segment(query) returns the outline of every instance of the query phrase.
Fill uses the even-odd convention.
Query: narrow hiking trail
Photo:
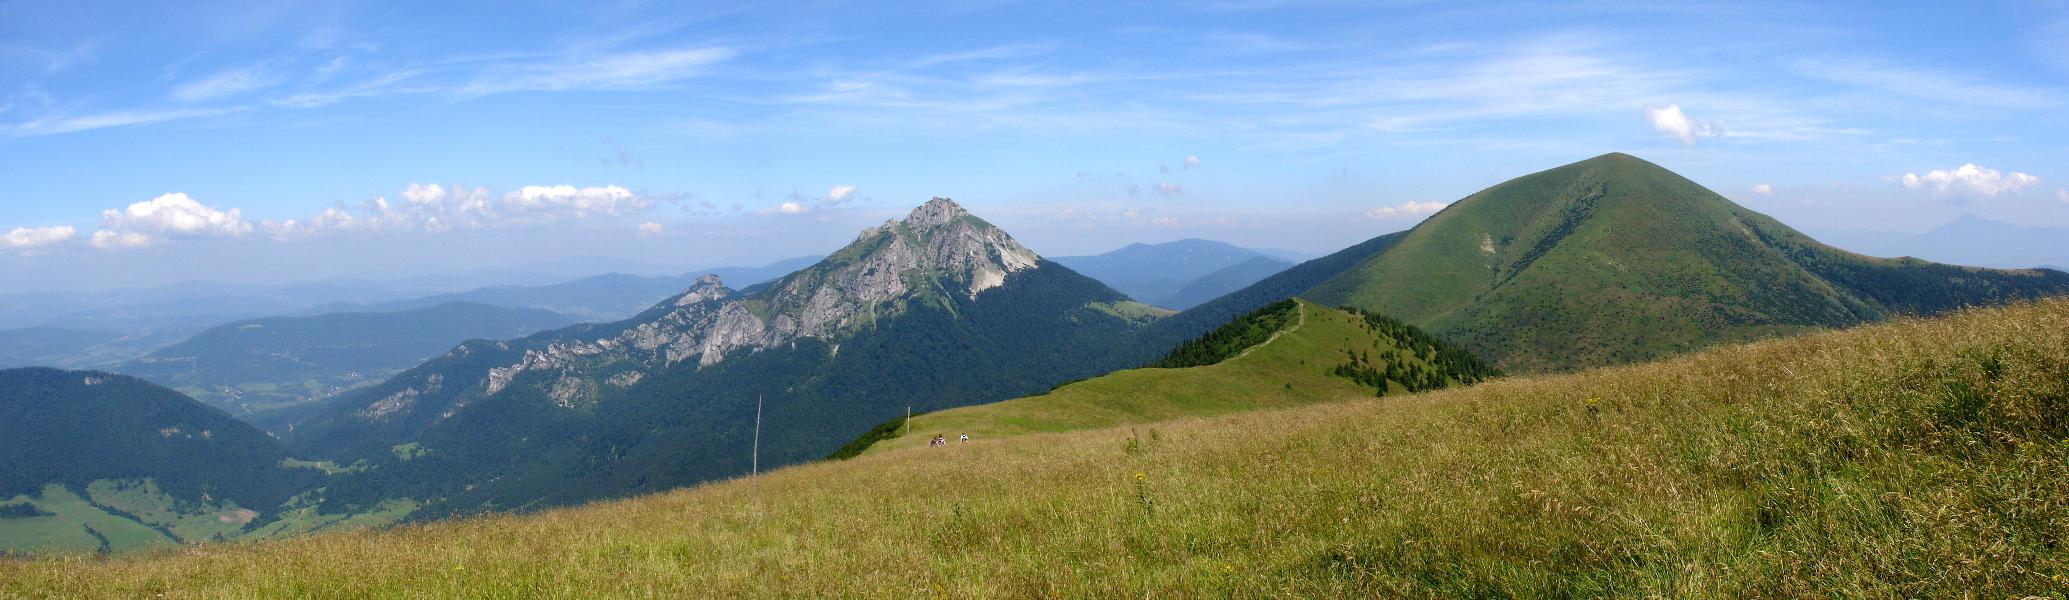
[[[1305,304],[1296,304],[1297,316],[1297,323],[1293,326],[1274,333],[1265,341],[1251,347],[1245,350],[1229,360],[1235,360],[1243,358],[1258,349],[1266,346],[1277,340],[1283,334],[1294,331],[1305,325]]]

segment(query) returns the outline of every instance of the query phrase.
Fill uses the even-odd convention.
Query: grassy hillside
[[[954,440],[967,433],[977,440],[1038,432],[1066,431],[1320,403],[1376,395],[1376,388],[1334,371],[1361,358],[1397,352],[1411,343],[1367,326],[1363,315],[1296,300],[1285,302],[1285,311],[1260,310],[1249,317],[1284,326],[1257,331],[1258,337],[1232,350],[1233,357],[1207,365],[1182,368],[1145,368],[1122,371],[1063,386],[1044,394],[990,404],[958,408],[913,417],[910,434],[889,436],[871,446],[869,452],[925,446],[936,433]],[[1426,356],[1403,356],[1398,362],[1407,368],[1435,371],[1434,352]],[[1409,386],[1389,380],[1388,393],[1404,393]]]
[[[1300,294],[1324,303],[1351,305],[1400,318],[1456,341],[1510,370],[1544,371],[1633,362],[1678,354],[1713,345],[1880,320],[1896,314],[1930,314],[1966,305],[2069,292],[2069,273],[1972,269],[1917,261],[1868,258],[1833,249],[1656,165],[1625,154],[1610,154],[1511,180],[1464,198],[1411,230],[1394,245]]]
[[[116,557],[0,561],[0,595],[509,597],[533,595],[716,596],[1319,596],[2012,597],[2063,594],[2069,564],[2069,300],[2055,300],[1719,349],[1659,363],[1556,376],[1505,379],[1469,388],[1110,429],[983,439],[950,448],[889,452],[641,498],[556,511]]]
[[[1271,303],[1294,297],[1388,249],[1409,232],[1402,231],[1376,237],[1328,255],[1304,262],[1274,274],[1246,287],[1153,322],[1131,343],[1115,348],[1119,364],[1144,364],[1157,359],[1179,344],[1197,337],[1238,317]]]
[[[0,471],[0,552],[39,552],[55,550],[122,550],[181,542],[218,540],[316,529],[357,515],[322,515],[304,505],[311,491],[324,484],[323,472],[291,460],[277,441],[253,427],[176,392],[132,377],[96,372],[27,368],[0,371],[0,457],[7,457]],[[398,514],[385,519],[363,517],[355,523],[386,523]]]

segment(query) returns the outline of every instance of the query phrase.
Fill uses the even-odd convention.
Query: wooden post
[[[751,478],[758,478],[758,457],[759,437],[762,421],[762,416],[763,400],[761,395],[757,395],[757,408],[753,447],[751,462]]]

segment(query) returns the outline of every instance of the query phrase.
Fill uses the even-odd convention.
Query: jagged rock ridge
[[[674,310],[612,337],[554,342],[541,349],[527,351],[517,363],[492,369],[481,385],[485,396],[500,392],[522,373],[555,370],[564,372],[551,386],[548,395],[564,407],[574,407],[591,389],[580,370],[586,364],[628,360],[652,369],[695,359],[700,368],[718,363],[729,356],[781,346],[806,337],[832,339],[884,317],[879,310],[887,304],[955,284],[954,291],[975,299],[980,293],[1003,284],[1008,273],[1037,267],[1040,258],[1001,230],[973,216],[950,199],[937,197],[912,211],[903,221],[890,221],[863,231],[857,240],[821,264],[779,279],[762,293],[740,299],[714,275],[702,276],[691,288],[667,302]],[[643,377],[634,372],[614,375],[605,384],[625,387]]]

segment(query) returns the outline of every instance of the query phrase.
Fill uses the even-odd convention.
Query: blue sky
[[[1092,254],[1134,242],[1199,237],[1320,254],[1412,224],[1440,206],[1502,180],[1610,151],[1632,152],[1806,231],[1924,231],[1967,213],[2022,226],[2069,227],[2069,5],[2060,2],[1891,4],[1633,3],[1494,4],[1233,2],[1151,3],[815,3],[683,9],[678,3],[262,3],[0,2],[0,168],[10,189],[0,200],[0,275],[19,290],[144,285],[191,279],[268,281],[492,270],[679,270],[830,252],[863,228],[935,196],[952,196],[1046,255]]]

